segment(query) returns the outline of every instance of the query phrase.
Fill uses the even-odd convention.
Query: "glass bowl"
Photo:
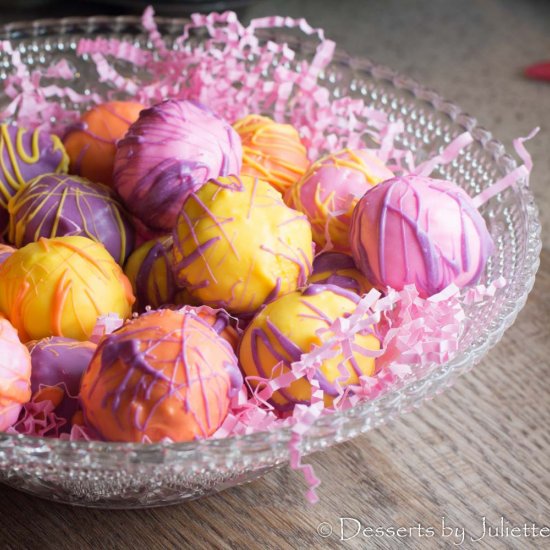
[[[48,499],[77,505],[111,508],[135,508],[165,505],[205,496],[258,477],[267,471],[289,461],[289,428],[276,431],[216,440],[205,440],[182,444],[162,443],[150,445],[59,440],[0,434],[0,481],[19,489]],[[486,203],[481,209],[496,244],[496,250],[487,267],[483,283],[504,276],[509,283],[492,298],[466,308],[467,320],[456,357],[445,364],[413,371],[412,375],[377,398],[348,410],[319,418],[302,440],[300,450],[307,454],[354,437],[412,410],[449,387],[458,376],[469,371],[502,336],[524,305],[535,278],[541,246],[538,216],[532,193],[523,181]],[[453,180],[474,196],[517,166],[503,146],[458,107],[410,79],[364,59],[354,59],[337,50],[332,62],[319,76],[335,98],[344,95],[364,98],[393,119],[402,119],[406,129],[398,142],[421,158],[436,153],[460,133],[470,130],[475,142],[458,159],[439,169],[439,176]],[[75,90],[106,92],[105,85],[99,82],[93,65],[75,56],[77,41],[83,37],[123,37],[148,48],[152,47],[137,17],[110,17],[71,18],[12,24],[0,28],[0,38],[10,39],[26,64],[33,67],[45,66],[62,57],[69,58],[79,69],[80,77],[74,84]],[[297,54],[294,64],[313,57],[316,43],[313,39],[266,30],[261,38],[288,42]],[[159,29],[170,44],[180,33],[185,20],[157,18]],[[0,52],[0,80],[4,81],[11,69],[11,57]],[[0,94],[0,105],[6,105],[8,98]],[[139,81],[140,74],[136,71],[133,77]]]

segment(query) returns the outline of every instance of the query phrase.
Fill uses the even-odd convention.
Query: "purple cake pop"
[[[73,417],[79,409],[79,396],[82,374],[89,364],[97,346],[89,341],[79,341],[62,337],[51,337],[39,340],[31,341],[26,344],[30,352],[32,368],[31,377],[31,383],[32,399],[37,400],[49,399],[56,405],[55,414],[60,417],[65,418],[68,422],[61,431],[70,431]]]
[[[10,222],[9,239],[19,248],[31,242],[38,241],[40,237],[83,236],[102,243],[115,260],[122,265],[134,248],[134,230],[125,211],[109,187],[75,176],[55,174],[47,174],[33,180],[21,188],[9,202]]]
[[[138,120],[131,125],[125,137],[118,143],[115,161],[114,176],[115,187],[130,211],[152,230],[169,231],[175,227],[176,219],[187,196],[210,179],[231,174],[239,174],[242,162],[242,149],[240,137],[231,126],[204,106],[193,101],[167,100],[141,112]]]
[[[0,124],[0,236],[7,232],[9,221],[8,204],[9,198],[15,194],[21,185],[38,176],[47,173],[67,173],[69,159],[61,141],[58,137],[37,129],[33,131],[20,128],[14,124]]]

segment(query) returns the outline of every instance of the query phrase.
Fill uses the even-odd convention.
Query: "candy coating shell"
[[[243,163],[241,174],[257,177],[269,183],[282,194],[295,182],[302,177],[310,163],[307,155],[307,151],[301,140],[297,130],[292,126],[288,124],[277,123],[268,117],[252,114],[236,122],[233,126],[241,137],[243,148]]]
[[[181,285],[187,287],[192,295],[201,302],[214,307],[222,307],[233,313],[249,313],[254,311],[266,301],[305,285],[311,271],[312,251],[311,228],[304,216],[286,206],[278,193],[267,182],[248,176],[222,178],[208,183],[189,197],[178,220],[178,225],[174,234],[174,253],[176,277]]]
[[[123,138],[131,124],[138,118],[139,114],[146,107],[139,103],[128,101],[113,101],[95,106],[83,115],[80,122],[64,136],[64,145],[70,159],[70,169],[71,173],[83,176],[92,181],[109,185],[113,185],[113,172],[116,149],[116,143]]]
[[[17,329],[22,340],[38,339],[50,336],[63,336],[88,341],[99,314],[116,313],[123,318],[129,317],[134,299],[129,282],[118,265],[102,245],[84,237],[59,237],[54,239],[41,238],[38,242],[29,244],[13,253],[0,267],[0,309]]]
[[[326,156],[313,163],[305,175],[297,182],[289,188],[285,196],[285,200],[289,206],[305,213],[311,222],[314,241],[322,248],[351,254],[349,231],[353,210],[359,199],[374,185],[394,175],[379,159],[364,149],[345,149]]]
[[[16,330],[5,318],[0,316],[0,431],[4,431],[16,422],[22,405],[30,400],[31,394],[30,382],[31,372],[31,362],[28,350],[19,340]]]
[[[134,246],[134,230],[124,209],[112,189],[102,184],[93,182],[87,179],[63,174],[44,174],[23,185],[9,202],[10,222],[9,238],[18,248],[44,237],[50,238],[60,236],[84,236],[102,243],[116,260],[122,264]]]
[[[387,285],[400,291],[406,284],[414,284],[424,298],[439,292],[452,283],[462,287],[478,280],[493,249],[493,243],[484,220],[465,191],[452,182],[413,175],[393,178],[372,188],[359,202],[354,212],[351,229],[351,241],[353,256],[358,267],[377,288],[384,290]]]
[[[309,289],[320,290],[308,295],[298,291],[285,295],[261,310],[246,329],[240,347],[240,360],[245,376],[260,376],[266,378],[288,372],[291,363],[300,359],[301,354],[311,351],[312,347],[321,343],[316,331],[325,328],[337,318],[353,311],[357,300],[355,295],[331,285],[314,285]],[[304,377],[291,383],[289,387],[276,391],[272,397],[273,404],[280,410],[288,410],[298,403],[308,403],[311,398],[311,385]],[[325,403],[330,406],[335,392],[335,382],[342,377],[338,366],[343,360],[343,355],[339,354],[335,357],[325,360],[319,368],[317,377],[325,394]],[[378,350],[380,346],[378,339],[370,333],[358,334],[354,339],[354,344],[372,350]],[[355,359],[362,374],[372,375],[376,366],[373,358],[355,354]],[[358,375],[349,359],[344,364],[349,376],[339,382],[342,387],[358,382]],[[282,360],[282,369],[277,364]],[[258,383],[251,381],[253,387]]]
[[[131,213],[151,230],[169,232],[174,228],[183,203],[189,194],[211,178],[240,172],[242,161],[241,139],[229,124],[200,103],[189,100],[166,100],[141,112],[137,121],[131,125],[125,137],[118,142],[113,175],[116,189]]]
[[[228,411],[231,382],[228,368],[237,368],[237,360],[230,346],[197,316],[165,309],[148,313],[128,323],[124,327],[102,340],[93,359],[82,380],[81,399],[86,422],[96,430],[107,440],[141,442],[145,438],[154,442],[168,437],[174,441],[186,441],[209,436],[221,425]]]

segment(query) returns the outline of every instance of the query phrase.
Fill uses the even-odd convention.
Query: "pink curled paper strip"
[[[530,132],[528,136],[518,138],[513,141],[513,145],[518,155],[523,162],[523,164],[517,167],[508,174],[477,195],[473,200],[474,205],[478,208],[489,200],[509,187],[514,185],[519,181],[523,179],[528,186],[530,175],[533,165],[531,156],[523,144],[534,137],[539,132],[540,128],[536,127]]]
[[[124,320],[119,317],[116,313],[110,313],[108,314],[99,316],[97,320],[91,335],[90,341],[97,344],[104,336],[110,334],[119,328],[124,324]]]
[[[60,429],[68,422],[63,418],[58,417],[54,412],[55,406],[50,400],[44,400],[42,401],[31,401],[25,404],[19,420],[7,432],[9,433],[45,437],[60,437]]]
[[[469,132],[464,132],[452,140],[452,142],[439,154],[435,156],[416,167],[413,171],[414,175],[429,176],[437,166],[448,164],[457,158],[464,148],[465,148],[473,142],[473,138]]]

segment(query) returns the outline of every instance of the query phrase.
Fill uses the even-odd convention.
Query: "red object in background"
[[[526,76],[533,79],[550,81],[550,61],[545,61],[534,64],[526,68],[524,72]]]

